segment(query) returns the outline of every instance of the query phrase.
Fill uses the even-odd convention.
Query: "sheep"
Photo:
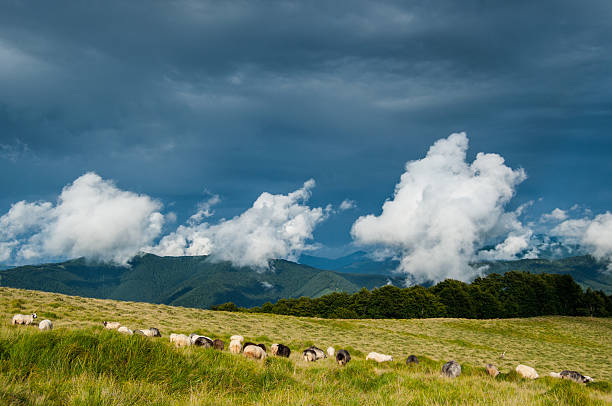
[[[192,341],[192,345],[198,346],[206,348],[213,348],[213,341],[212,341],[208,338],[203,336],[199,336],[193,340]]]
[[[487,372],[490,376],[494,377],[498,376],[500,372],[499,371],[493,364],[486,364],[485,368]]]
[[[537,379],[539,376],[534,368],[524,365],[520,364],[515,368],[516,372],[524,378],[531,379]]]
[[[210,341],[211,346],[212,348],[212,344],[213,340],[210,338],[206,336],[200,335],[193,333],[189,335],[190,341],[191,339],[192,344],[195,344],[195,341],[199,338],[203,338],[206,340]],[[201,339],[200,342],[203,342]]]
[[[418,365],[419,363],[419,362],[418,358],[414,355],[411,355],[407,357],[406,362],[407,365],[415,364]]]
[[[46,319],[40,322],[38,326],[40,330],[52,330],[53,328],[53,324],[50,320]]]
[[[183,334],[178,334],[172,333],[169,338],[170,342],[175,344],[176,348],[181,347],[193,345],[189,337]]]
[[[316,359],[318,360],[319,359],[327,358],[327,356],[323,350],[318,348],[314,345],[307,348],[308,349],[314,351],[316,355]]]
[[[15,325],[29,325],[33,323],[34,319],[38,318],[37,317],[36,313],[34,313],[27,315],[19,314],[15,314],[12,319],[12,324]]]
[[[317,360],[317,355],[315,351],[310,349],[307,349],[303,351],[303,359],[308,362],[313,362]]]
[[[150,337],[162,337],[161,333],[160,332],[157,328],[153,327],[149,328]]]
[[[106,329],[117,329],[122,326],[121,325],[119,322],[109,322],[105,321],[103,322],[105,330]]]
[[[330,346],[326,351],[327,355],[330,357],[334,357],[335,353],[335,349],[334,348]]]
[[[234,335],[230,337],[230,341],[229,348],[230,353],[236,354],[240,353],[242,349],[242,345],[241,344],[243,340],[244,342],[244,337],[240,335]]]
[[[213,346],[216,350],[223,351],[224,347],[224,341],[223,341],[219,339],[215,339],[214,341],[213,339]]]
[[[250,342],[245,342],[242,346],[241,350],[244,351],[245,348],[250,345],[256,345],[254,346],[258,345],[254,343],[249,341]]]
[[[459,376],[461,373],[461,368],[460,364],[453,360],[451,360],[443,365],[442,370],[442,374],[447,377],[451,378],[455,378]]]
[[[272,344],[271,349],[271,353],[274,355],[289,358],[291,351],[289,347],[282,344]]]
[[[551,377],[564,379],[568,379],[578,383],[584,383],[593,382],[593,379],[591,377],[585,376],[576,371],[565,370],[560,373],[552,372],[550,374]]]
[[[267,356],[266,351],[263,350],[260,346],[254,345],[248,345],[244,350],[243,352],[245,357],[249,358],[258,359],[265,359]]]
[[[161,334],[157,328],[150,328],[148,329],[142,329],[136,330],[135,329],[134,334],[147,336],[148,337],[161,337]]]
[[[341,349],[337,352],[336,357],[336,362],[341,366],[343,366],[347,364],[351,359],[349,352],[343,349]]]
[[[389,355],[382,354],[375,352],[371,352],[367,355],[366,360],[373,360],[379,363],[383,362],[392,361],[393,361],[393,357]]]
[[[135,333],[132,330],[127,327],[123,326],[122,326],[117,329],[117,331],[120,333],[129,335],[133,335]]]

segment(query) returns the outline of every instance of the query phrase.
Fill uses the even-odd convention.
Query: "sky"
[[[524,239],[543,230],[589,245],[587,229],[595,221],[608,233],[606,213],[612,209],[612,133],[612,4],[608,1],[429,2],[341,1],[316,4],[309,2],[226,1],[123,2],[39,4],[6,0],[0,14],[0,224],[0,263],[22,263],[87,254],[113,253],[108,258],[120,261],[135,250],[148,246],[151,252],[185,254],[225,247],[220,257],[260,265],[266,255],[294,258],[305,249],[316,248],[321,255],[340,255],[365,244],[377,252],[394,251],[407,271],[418,267],[417,255],[433,255],[428,246],[417,246],[423,234],[392,233],[391,239],[357,224],[381,227],[396,218],[384,212],[385,201],[397,202],[398,222],[414,228],[415,217],[432,219],[418,228],[437,249],[452,247],[462,257],[452,274],[459,276],[480,245],[510,243],[509,237]],[[431,223],[447,214],[444,204],[454,191],[442,188],[455,178],[476,196],[487,196],[489,186],[495,198],[476,213],[458,213],[474,226],[472,237],[438,244],[443,238]],[[471,189],[470,174],[481,152],[504,158],[493,166],[511,177]],[[441,177],[422,173],[410,182],[410,162],[423,162],[415,167],[441,170],[427,155],[440,139],[455,149],[445,155],[463,175],[442,170]],[[398,197],[398,190],[419,194],[429,185],[440,193],[427,203],[428,217]],[[95,231],[105,233],[106,242],[97,249],[86,241]],[[67,231],[85,224],[90,228],[68,238]],[[250,238],[236,242],[235,233],[251,229]],[[593,242],[591,252],[608,255],[608,250]],[[461,221],[438,225],[459,230]],[[91,209],[119,204],[114,211]],[[115,215],[127,209],[138,215]]]

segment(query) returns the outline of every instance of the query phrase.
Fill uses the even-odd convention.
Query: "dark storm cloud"
[[[611,81],[612,8],[607,0],[579,4],[568,1],[532,2],[337,2],[313,4],[309,2],[108,2],[32,3],[10,1],[3,4],[0,25],[0,180],[6,192],[0,203],[3,213],[12,201],[50,195],[86,171],[94,170],[128,188],[174,202],[181,218],[189,215],[206,188],[220,194],[229,209],[221,215],[233,215],[264,191],[287,192],[313,176],[318,182],[313,205],[353,198],[364,213],[376,210],[392,190],[406,160],[420,158],[432,141],[459,130],[467,130],[474,151],[500,152],[513,167],[524,166],[530,178],[520,188],[524,200],[542,197],[552,205],[579,202],[602,209],[611,199],[609,192],[590,193],[610,170]],[[347,239],[350,220],[331,220],[320,229],[331,242]],[[590,176],[596,168],[603,174]]]

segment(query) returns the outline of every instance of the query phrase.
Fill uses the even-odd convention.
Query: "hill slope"
[[[198,404],[233,405],[241,404],[300,405],[558,405],[604,405],[612,403],[612,375],[608,364],[612,354],[612,319],[564,317],[492,320],[440,319],[399,320],[333,320],[258,314],[240,314],[152,304],[81,298],[52,293],[0,288],[0,343],[0,404],[90,405],[157,404],[191,405]],[[246,340],[270,345],[275,342],[285,343],[293,350],[289,360],[270,356],[265,362],[249,360],[243,356],[199,348],[173,348],[167,339],[171,332],[189,333],[195,332],[227,341],[231,334],[242,334]],[[328,346],[348,349],[353,357],[349,365],[341,369],[329,358],[309,364],[301,359],[301,350],[312,344],[324,349]],[[36,326],[11,326],[6,323],[14,313],[28,313],[38,309],[40,318],[51,318],[56,326],[52,332],[39,332]],[[152,339],[102,330],[102,320],[115,320],[133,329],[154,326],[160,328],[163,338]],[[545,377],[549,371],[576,370],[595,378],[596,383],[585,385]],[[451,358],[462,364],[462,375],[455,379],[441,378],[440,367]],[[513,370],[520,362],[536,368],[542,378],[534,381],[520,379]],[[371,350],[393,355],[394,362],[377,364],[364,358]],[[486,375],[482,366],[488,362],[495,363],[503,374],[494,379]],[[420,365],[407,366],[404,361],[410,353],[419,357]],[[506,352],[504,360],[498,357],[502,351]]]
[[[253,306],[283,298],[306,296],[315,297],[335,291],[355,292],[362,287],[371,288],[387,284],[390,278],[380,275],[352,275],[317,269],[282,260],[271,261],[271,270],[258,272],[250,268],[237,268],[226,262],[215,262],[204,256],[182,257],[160,257],[150,254],[133,258],[130,267],[91,263],[81,258],[61,263],[19,267],[0,271],[0,286],[40,290],[88,297],[150,302],[202,308],[230,301],[242,306]]]

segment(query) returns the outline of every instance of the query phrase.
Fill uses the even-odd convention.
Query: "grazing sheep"
[[[498,369],[492,364],[486,364],[485,368],[487,372],[490,376],[495,377],[500,373]]]
[[[224,341],[223,341],[219,339],[215,339],[214,341],[213,339],[213,348],[217,349],[215,350],[223,351],[224,349]]]
[[[371,352],[367,355],[366,360],[373,360],[379,363],[383,362],[392,361],[393,361],[393,357],[392,356],[379,353],[375,352]]]
[[[346,365],[351,359],[349,352],[343,349],[341,349],[337,352],[336,356],[336,360],[339,365],[342,366]]]
[[[183,334],[178,334],[172,333],[169,338],[170,342],[175,344],[176,348],[181,347],[193,345],[189,337]]]
[[[414,364],[418,365],[419,363],[419,362],[418,358],[414,355],[410,355],[406,360],[406,364],[409,365]]]
[[[214,341],[210,338],[206,336],[200,335],[193,333],[189,335],[190,341],[191,339],[192,344],[195,344],[195,341],[199,338],[203,338],[209,341],[210,341],[212,347],[212,342]]]
[[[505,351],[500,354],[500,359],[505,359],[505,354],[506,352]]]
[[[34,313],[27,315],[19,314],[15,314],[12,319],[12,324],[15,325],[29,325],[33,323],[34,319],[38,318],[37,317],[36,313]]]
[[[454,378],[458,377],[461,373],[461,368],[460,364],[453,360],[451,360],[443,365],[442,370],[442,374],[447,377]]]
[[[244,350],[247,346],[252,345],[256,346],[258,344],[256,344],[252,342],[245,342],[242,346],[242,351],[244,351]]]
[[[105,321],[103,322],[105,330],[106,329],[117,329],[122,326],[121,325],[119,322],[109,322]]]
[[[587,376],[583,376],[583,375],[576,371],[565,370],[560,373],[553,373],[555,372],[550,373],[550,376],[557,378],[566,379],[579,383],[586,383],[591,382],[594,380],[593,379]]]
[[[291,352],[290,348],[282,344],[272,344],[271,349],[271,353],[274,355],[288,358],[290,356]]]
[[[38,326],[40,330],[51,330],[53,329],[53,325],[51,321],[47,319],[45,319],[40,322]]]
[[[259,359],[265,359],[267,356],[266,351],[263,350],[260,346],[254,345],[249,345],[243,350],[244,355],[248,358]]]
[[[190,337],[190,338],[192,345],[207,348],[213,348],[213,342],[210,338],[203,336],[196,336],[194,337]]]
[[[317,360],[317,355],[315,351],[310,349],[307,349],[303,351],[303,359],[308,362],[313,362]]]
[[[161,334],[157,328],[150,328],[148,329],[144,329],[136,330],[135,329],[134,334],[143,335],[149,337],[161,337]]]
[[[118,332],[124,334],[132,335],[134,334],[133,331],[128,328],[124,326],[122,326],[117,329]]]
[[[229,351],[234,354],[238,354],[241,352],[242,348],[242,344],[241,344],[244,339],[242,336],[238,335],[234,335],[230,337]]]
[[[327,348],[326,352],[329,357],[334,357],[335,353],[335,349],[332,347],[328,347],[328,350]]]
[[[323,350],[313,345],[313,346],[308,347],[307,349],[314,351],[316,355],[316,359],[318,360],[319,359],[327,358],[327,356]]]
[[[150,337],[162,337],[161,333],[160,332],[157,328],[152,327],[148,329],[150,330],[149,331]]]
[[[524,378],[531,379],[537,379],[539,376],[534,368],[524,365],[521,364],[516,367],[516,372]]]

